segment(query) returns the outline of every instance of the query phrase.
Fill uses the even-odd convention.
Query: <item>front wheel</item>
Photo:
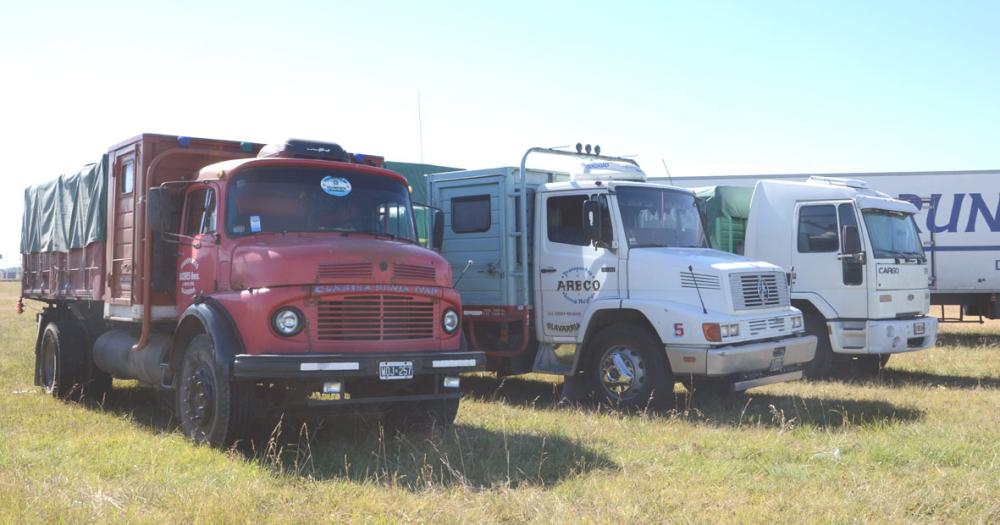
[[[803,366],[804,377],[811,379],[818,379],[827,378],[834,374],[834,359],[827,321],[823,316],[817,313],[804,314],[804,322],[807,334],[816,336],[817,342],[814,359]]]
[[[587,373],[591,380],[597,399],[615,407],[626,409],[661,408],[671,408],[674,403],[673,391],[675,380],[667,362],[664,347],[643,328],[635,325],[612,325],[600,331],[589,345],[590,358]]]
[[[252,416],[253,396],[252,388],[242,383],[232,383],[221,371],[215,359],[212,339],[206,334],[199,334],[192,339],[185,350],[176,378],[176,409],[182,431],[197,443],[205,443],[215,447],[229,446],[248,436]]]

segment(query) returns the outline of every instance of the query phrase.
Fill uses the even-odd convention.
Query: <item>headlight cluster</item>
[[[734,337],[739,335],[739,324],[733,323],[735,324],[721,324],[721,334],[723,338],[728,337]]]
[[[446,333],[451,334],[455,333],[459,327],[460,323],[460,318],[458,314],[454,309],[448,308],[444,313],[442,317],[442,327]]]
[[[286,337],[290,337],[299,333],[304,327],[304,319],[300,311],[294,308],[287,307],[277,310],[272,318],[272,327],[277,334]]]
[[[803,321],[801,316],[796,316],[791,318],[792,326],[793,329],[801,328],[803,324]]]
[[[703,330],[703,334],[706,340],[712,342],[719,342],[726,337],[734,337],[739,335],[739,323],[733,323],[724,324],[714,323],[703,323],[702,326]]]

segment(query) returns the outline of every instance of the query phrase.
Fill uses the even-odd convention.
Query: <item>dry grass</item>
[[[733,523],[951,522],[996,523],[1000,520],[1000,331],[1000,324],[945,326],[947,347],[894,357],[884,375],[871,381],[799,383],[770,386],[730,401],[688,399],[679,386],[680,412],[625,415],[590,409],[554,408],[554,385],[548,378],[531,376],[503,381],[484,376],[466,378],[467,396],[454,429],[430,434],[383,436],[376,430],[358,430],[352,420],[334,419],[286,426],[275,448],[253,455],[196,447],[181,437],[152,392],[121,381],[103,407],[69,404],[46,397],[31,385],[32,316],[13,316],[16,287],[0,283],[0,366],[0,523],[93,521],[171,523],[352,521],[375,522],[666,522]]]

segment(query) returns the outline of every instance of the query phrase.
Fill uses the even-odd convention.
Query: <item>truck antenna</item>
[[[670,185],[673,185],[672,178],[664,158],[661,157],[661,161],[667,174]]]
[[[422,131],[422,115],[421,106],[420,93],[418,90],[417,94],[418,124],[418,130],[420,153],[420,159],[422,165],[424,162],[424,149]]]
[[[689,271],[692,277],[693,284],[696,289],[704,314],[707,314],[707,309],[705,306],[702,296],[700,292],[700,287],[699,287],[697,278],[693,270],[693,266],[689,264]]]

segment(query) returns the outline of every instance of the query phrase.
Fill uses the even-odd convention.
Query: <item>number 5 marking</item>
[[[677,337],[683,337],[685,332],[684,333],[684,328],[683,323],[676,323],[673,325],[674,329],[674,336]]]

